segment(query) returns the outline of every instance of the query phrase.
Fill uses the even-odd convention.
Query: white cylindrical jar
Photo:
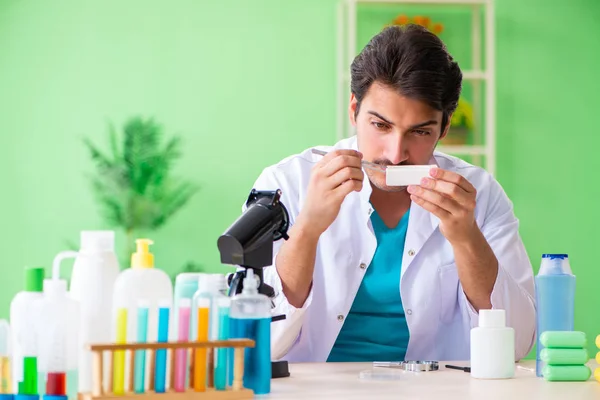
[[[479,310],[479,326],[471,330],[470,337],[471,376],[474,378],[485,379],[505,379],[514,377],[515,363],[514,338],[514,329],[506,326],[505,310]]]

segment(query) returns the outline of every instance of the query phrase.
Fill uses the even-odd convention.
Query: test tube
[[[124,394],[125,390],[125,350],[114,351],[113,380],[113,392],[116,394]],[[117,310],[116,333],[116,344],[122,344],[127,342],[127,308],[120,308]]]
[[[189,339],[190,317],[191,299],[187,298],[183,298],[179,300],[178,317],[178,340],[181,342],[187,342]],[[184,392],[186,389],[187,361],[187,349],[179,349],[176,351],[175,376],[175,383],[174,387],[176,392]]]
[[[55,321],[51,324],[45,326],[44,333],[47,339],[40,350],[39,368],[46,373],[46,389],[44,398],[47,400],[67,400],[67,344],[66,329],[64,325],[58,321]]]
[[[7,320],[0,320],[0,394],[12,394],[11,372],[10,353],[10,326]]]
[[[135,393],[141,394],[145,392],[146,357],[146,350],[136,350],[135,355],[134,389]],[[146,343],[147,339],[149,308],[148,302],[140,301],[138,305],[137,314],[137,335],[136,339],[138,343]]]
[[[203,342],[208,340],[209,326],[209,320],[210,298],[206,297],[196,297],[196,314],[197,316],[196,341]],[[194,377],[193,381],[195,392],[201,392],[206,391],[207,371],[207,352],[206,348],[196,348],[194,354]]]
[[[155,376],[155,393],[165,393],[166,383],[167,355],[167,349],[156,349]],[[165,343],[168,342],[169,325],[170,303],[164,301],[159,304],[158,317],[158,335],[157,342],[161,342]]]
[[[229,339],[229,321],[230,301],[230,297],[217,297],[214,301],[212,312],[216,314],[211,316],[211,330],[213,330],[212,326],[216,324],[215,331],[210,333],[217,336],[210,339],[226,340]],[[215,390],[225,390],[228,380],[227,376],[228,370],[227,366],[228,362],[228,352],[233,349],[221,348],[216,350],[215,373]]]
[[[17,339],[21,341],[23,354],[22,361],[23,380],[18,383],[18,394],[23,395],[38,395],[38,389],[37,340],[35,325],[34,321],[30,321],[30,324],[20,331]]]

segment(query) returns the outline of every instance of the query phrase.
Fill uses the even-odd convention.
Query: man
[[[264,170],[253,187],[259,190],[282,189],[282,202],[290,212],[289,240],[275,242],[273,266],[265,269],[265,282],[276,289],[274,314],[285,314],[287,319],[272,324],[272,358],[293,361],[469,360],[470,329],[478,325],[478,310],[492,308],[506,310],[506,323],[515,329],[515,358],[519,359],[529,353],[534,341],[535,319],[532,269],[518,232],[518,221],[513,214],[512,205],[498,183],[485,170],[433,150],[446,134],[460,95],[462,74],[443,44],[435,35],[418,26],[387,28],[372,39],[352,64],[349,115],[357,135],[321,149],[329,153],[324,156],[316,155],[309,149]],[[385,173],[361,168],[361,160],[387,165],[436,164],[429,177],[416,186],[386,187]]]

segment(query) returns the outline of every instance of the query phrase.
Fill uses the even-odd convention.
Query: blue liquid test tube
[[[155,378],[155,393],[165,393],[166,383],[167,352],[166,349],[160,349],[156,351]],[[159,305],[158,316],[158,335],[157,342],[168,342],[169,320],[169,316],[170,306],[162,304],[164,305]]]
[[[146,350],[137,350],[135,353],[134,392],[140,394],[145,392],[146,353]],[[148,321],[149,308],[147,303],[141,301],[137,310],[137,343],[146,343],[147,339]]]

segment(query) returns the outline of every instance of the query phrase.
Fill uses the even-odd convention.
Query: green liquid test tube
[[[23,360],[24,374],[24,378],[22,384],[19,388],[20,394],[34,395],[37,394],[37,374],[38,376],[37,367],[37,357],[24,357]]]

